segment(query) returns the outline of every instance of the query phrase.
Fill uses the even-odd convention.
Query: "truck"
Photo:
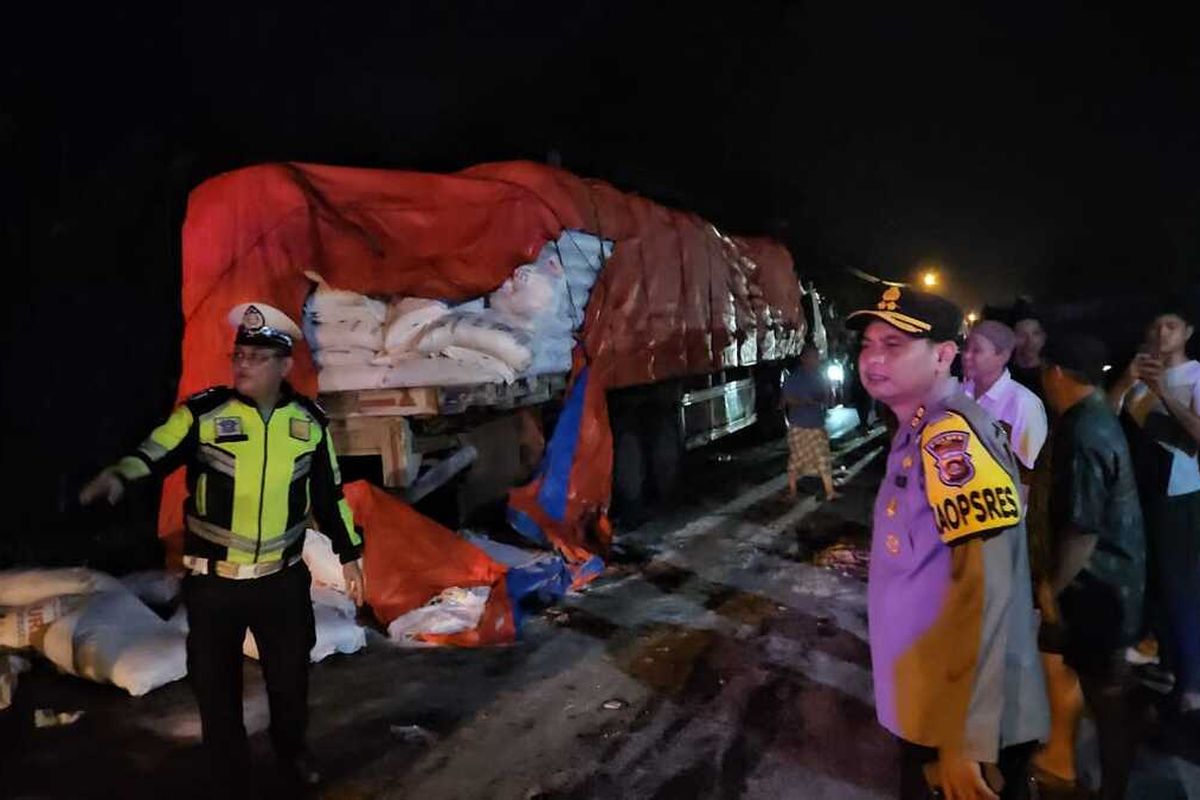
[[[730,237],[702,218],[555,168],[527,161],[479,165],[450,175],[284,163],[248,167],[210,179],[191,192],[183,234],[184,357],[180,396],[223,380],[224,364],[217,361],[226,311],[239,302],[266,301],[299,318],[313,286],[305,274],[316,274],[333,286],[372,296],[407,296],[462,301],[488,294],[548,245],[575,231],[609,243],[577,332],[572,371],[469,384],[367,387],[324,392],[315,365],[299,353],[292,381],[300,391],[319,392],[340,457],[377,462],[377,480],[415,502],[449,484],[456,524],[504,501],[513,488],[535,476],[576,383],[587,373],[602,392],[571,417],[578,435],[594,440],[571,451],[576,464],[590,452],[600,475],[585,502],[617,508],[638,517],[653,497],[670,497],[678,485],[683,454],[778,415],[775,411],[783,368],[798,355],[809,331],[803,304],[816,309],[817,296],[802,287],[787,249],[771,239]],[[169,528],[176,503],[164,502],[160,527]]]

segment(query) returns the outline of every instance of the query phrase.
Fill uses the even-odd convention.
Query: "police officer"
[[[216,792],[223,797],[247,793],[251,774],[249,750],[242,715],[242,647],[247,628],[255,635],[271,709],[270,738],[286,776],[305,785],[320,779],[305,746],[309,656],[315,637],[309,573],[300,556],[311,517],[332,542],[343,566],[348,595],[361,606],[364,584],[357,561],[362,544],[343,493],[335,451],[322,410],[311,400],[296,393],[285,379],[292,366],[292,348],[301,331],[284,313],[261,302],[235,307],[229,320],[237,329],[232,359],[233,387],[214,387],[191,396],[131,454],[101,472],[83,488],[79,499],[86,505],[103,498],[115,505],[130,483],[163,476],[186,464],[188,496],[185,502],[184,565],[189,572],[182,589],[190,623],[187,644],[188,671],[200,711],[203,743],[211,759]]]
[[[881,724],[900,739],[902,751],[902,798],[925,798],[936,789],[951,800],[1029,797],[1028,762],[1049,727],[1045,688],[1039,659],[1017,465],[1003,428],[960,390],[950,373],[963,314],[943,297],[890,286],[874,306],[851,314],[847,323],[863,330],[859,367],[865,387],[872,397],[889,407],[899,420],[875,507],[868,594],[870,635],[877,713]]]

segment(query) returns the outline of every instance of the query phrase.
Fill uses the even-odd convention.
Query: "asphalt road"
[[[317,796],[332,798],[421,798],[425,800],[558,800],[594,798],[888,798],[896,781],[896,747],[874,722],[862,565],[836,569],[814,565],[812,556],[833,542],[866,545],[871,502],[879,477],[878,439],[854,442],[837,459],[848,470],[843,500],[820,505],[810,493],[794,504],[784,497],[784,446],[737,440],[689,458],[684,495],[677,506],[636,530],[620,532],[614,562],[593,586],[532,618],[515,646],[473,651],[399,649],[372,633],[367,651],[328,659],[313,669],[311,742],[327,777]],[[60,675],[41,665],[23,680],[13,709],[0,716],[2,790],[14,797],[199,797],[202,772],[195,708],[185,684],[170,685],[141,699]],[[1200,758],[1168,731],[1143,752],[1132,798],[1200,798]],[[271,778],[264,691],[255,665],[246,664],[247,724],[262,771],[249,778],[268,794],[280,792]],[[66,728],[33,729],[32,710],[86,710],[82,720]],[[1089,731],[1082,742],[1084,771],[1095,771]]]

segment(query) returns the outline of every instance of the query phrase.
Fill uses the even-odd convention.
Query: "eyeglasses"
[[[229,360],[234,365],[241,363],[256,367],[264,364],[277,356],[277,353],[247,352],[236,351],[229,354]]]

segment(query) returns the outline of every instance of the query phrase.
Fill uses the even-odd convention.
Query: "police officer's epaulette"
[[[195,393],[189,396],[184,402],[193,413],[198,415],[214,409],[234,396],[234,390],[227,386],[213,386]]]
[[[312,415],[322,427],[326,427],[329,421],[327,413],[317,400],[301,394],[295,394],[293,400]]]

